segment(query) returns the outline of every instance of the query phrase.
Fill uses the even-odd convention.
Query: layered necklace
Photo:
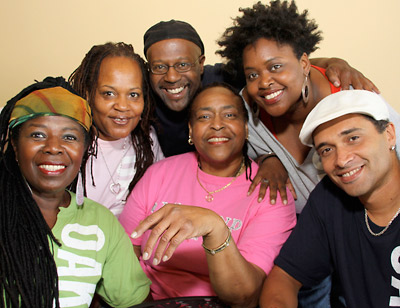
[[[112,182],[109,187],[110,191],[114,194],[116,195],[120,193],[121,189],[121,185],[119,182],[120,172],[122,164],[122,162],[127,153],[128,153],[129,147],[127,147],[127,141],[129,137],[124,138],[124,145],[123,143],[122,151],[124,152],[122,157],[119,162],[116,168],[112,174],[110,170],[105,157],[101,148],[100,143],[98,146],[99,151],[101,155],[107,170],[110,176]],[[115,173],[117,173],[117,177],[114,181],[114,177],[113,177]]]
[[[371,229],[368,220],[368,215],[366,207],[365,210],[365,221],[367,228],[371,235],[376,236],[376,237],[381,235],[387,231],[387,230],[394,220],[400,213],[400,207],[397,211],[386,226],[383,230],[377,233],[374,233]]]
[[[244,159],[243,159],[241,164],[233,179],[227,184],[221,188],[218,189],[213,191],[209,191],[204,187],[200,181],[199,176],[199,169],[201,168],[200,163],[201,162],[198,163],[197,174],[196,173],[197,180],[200,186],[204,189],[207,194],[205,197],[206,201],[208,202],[212,202],[214,198],[213,195],[214,194],[223,190],[229,187],[236,179],[240,174],[242,171],[244,167]]]

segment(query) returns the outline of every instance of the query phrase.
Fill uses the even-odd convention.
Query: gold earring
[[[193,145],[194,144],[192,140],[190,134],[189,136],[188,143],[189,145]]]

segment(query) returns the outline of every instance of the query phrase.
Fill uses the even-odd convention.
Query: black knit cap
[[[163,40],[176,38],[180,39],[184,39],[192,42],[200,47],[202,56],[204,53],[204,46],[202,41],[200,37],[194,28],[189,24],[185,22],[181,21],[173,20],[168,21],[163,21],[156,24],[149,28],[146,32],[144,36],[144,54],[147,59],[147,51],[150,46],[155,43]]]

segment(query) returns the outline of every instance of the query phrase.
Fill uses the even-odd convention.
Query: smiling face
[[[292,111],[295,106],[301,99],[301,92],[305,74],[309,71],[310,64],[306,53],[299,60],[294,53],[291,45],[279,45],[274,41],[263,38],[260,38],[253,44],[247,46],[243,52],[243,65],[246,78],[246,85],[248,93],[253,101],[255,102],[269,114],[274,117],[278,117],[283,115],[288,112]]]
[[[101,63],[97,85],[94,98],[94,102],[91,102],[94,123],[99,132],[99,137],[104,140],[112,141],[127,137],[137,126],[144,108],[144,100],[142,84],[142,73],[139,64],[135,61],[126,57],[107,57]]]
[[[13,146],[21,172],[29,184],[34,194],[49,193],[53,193],[64,191],[68,185],[72,182],[78,173],[86,147],[83,127],[75,121],[63,116],[42,116],[27,121],[20,126],[17,140],[13,140]]]
[[[227,168],[232,165],[237,167],[241,163],[243,156],[242,151],[246,138],[248,134],[247,125],[241,100],[229,90],[223,87],[213,87],[205,90],[197,96],[191,109],[191,115],[189,125],[189,132],[199,155],[201,164],[203,171],[217,169],[222,167]]]
[[[313,133],[313,138],[315,146],[320,156],[325,171],[335,184],[345,191],[348,194],[355,197],[368,198],[372,193],[385,185],[390,177],[390,173],[393,169],[393,157],[390,155],[396,155],[394,151],[390,151],[391,146],[395,144],[395,132],[391,122],[383,133],[379,133],[373,123],[364,116],[357,114],[348,114],[320,125]]]
[[[182,39],[169,39],[160,41],[151,45],[147,52],[147,57],[150,67],[157,65],[167,65],[172,66],[178,63],[194,63],[194,65],[189,71],[181,73],[177,72],[173,67],[169,67],[168,73],[161,75],[154,74],[150,72],[150,82],[153,90],[158,95],[168,108],[174,111],[181,111],[186,108],[201,85],[201,76],[203,72],[203,68],[205,57],[201,55],[201,50],[195,43]]]

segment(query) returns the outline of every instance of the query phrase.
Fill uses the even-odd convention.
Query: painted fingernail
[[[276,203],[276,200],[273,199],[269,202],[273,205]]]
[[[143,255],[143,260],[148,260],[149,259],[149,255],[146,251]]]
[[[153,261],[153,265],[158,265],[159,262],[157,258],[154,258]]]
[[[132,238],[136,238],[137,237],[137,233],[135,230],[131,235]]]
[[[262,200],[261,196],[260,199],[259,197],[257,201],[260,203]]]
[[[287,203],[287,200],[283,200],[283,204],[286,205],[287,205],[288,201]]]
[[[162,259],[163,261],[164,262],[168,260],[169,259],[167,255],[164,255]]]

